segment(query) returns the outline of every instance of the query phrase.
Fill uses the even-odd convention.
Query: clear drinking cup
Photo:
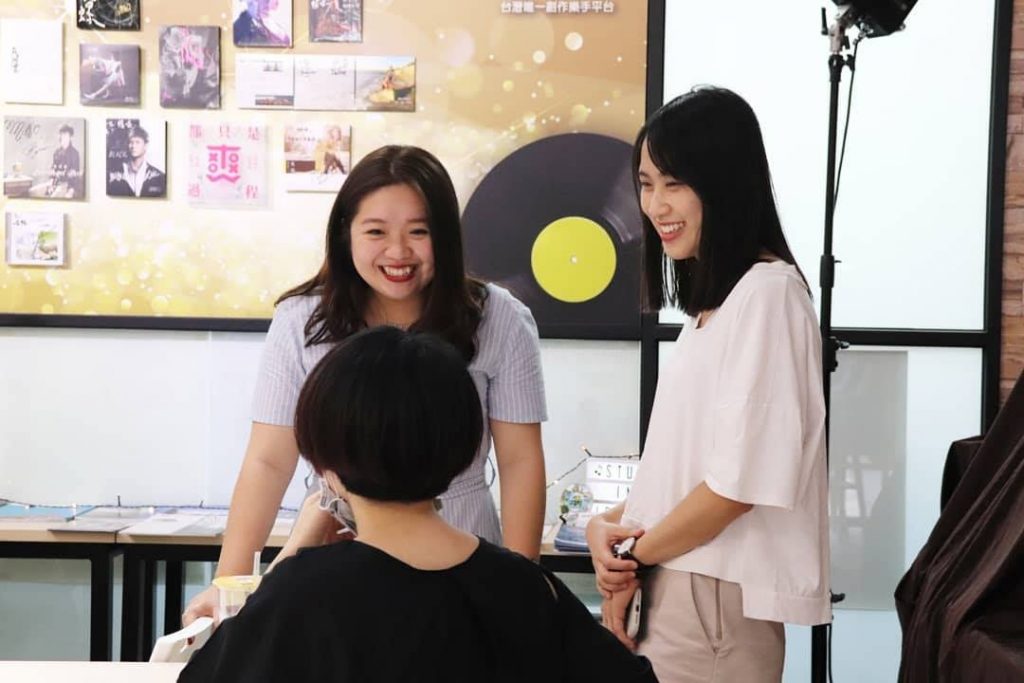
[[[234,576],[224,576],[215,578],[213,582],[218,589],[219,599],[218,622],[236,615],[242,607],[248,597],[256,590],[259,585],[261,576],[256,575],[238,575]]]

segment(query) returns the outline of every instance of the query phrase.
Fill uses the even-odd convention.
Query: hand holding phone
[[[625,632],[628,638],[635,643],[642,637],[643,617],[644,613],[643,606],[643,587],[638,575],[638,584],[626,608],[626,612],[624,616],[625,626]],[[637,537],[629,537],[616,544],[612,548],[615,558],[636,561],[639,567],[644,567],[631,553],[637,542]]]

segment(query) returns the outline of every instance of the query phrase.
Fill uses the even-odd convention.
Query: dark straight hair
[[[358,332],[331,349],[309,375],[300,392],[294,421],[297,444],[318,474],[332,470],[350,492],[373,500],[413,502],[431,499],[446,491],[454,477],[471,465],[482,440],[483,418],[479,395],[460,352],[433,334],[408,332],[387,325]]]
[[[351,224],[363,199],[371,193],[388,186],[405,185],[415,190],[424,201],[434,258],[434,276],[424,291],[424,305],[420,318],[410,329],[434,332],[457,348],[467,362],[475,356],[477,331],[487,293],[484,284],[466,276],[457,196],[449,174],[435,156],[418,147],[389,145],[371,152],[353,167],[337,195],[328,220],[325,259],[318,273],[306,282],[285,292],[276,303],[295,296],[318,295],[320,299],[305,326],[306,345],[337,342],[366,327],[365,316],[371,293],[370,287],[357,273],[351,256]]]
[[[668,305],[683,309],[690,316],[719,307],[742,276],[758,261],[763,261],[765,252],[795,266],[807,285],[784,236],[776,206],[766,152],[756,115],[745,99],[726,89],[701,85],[667,103],[653,114],[640,130],[634,146],[633,161],[634,173],[639,168],[641,151],[646,144],[653,163],[664,174],[691,187],[702,202],[702,226],[696,258],[675,261],[666,256],[651,220],[643,214],[644,231],[643,250],[646,308],[656,311]],[[638,197],[640,180],[634,175]]]

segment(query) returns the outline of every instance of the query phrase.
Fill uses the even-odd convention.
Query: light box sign
[[[625,500],[628,495],[640,464],[639,456],[634,458],[592,456],[587,460],[586,479],[586,484],[593,496],[592,512],[597,513],[603,512]]]

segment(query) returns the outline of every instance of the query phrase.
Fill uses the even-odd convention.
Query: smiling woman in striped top
[[[483,435],[474,461],[440,496],[442,517],[455,526],[532,558],[538,557],[545,502],[545,484],[540,422],[547,419],[537,329],[529,310],[504,289],[469,278],[465,272],[457,196],[449,175],[433,155],[417,147],[387,146],[370,153],[353,168],[337,196],[328,221],[325,260],[315,276],[280,297],[266,340],[254,398],[252,429],[243,465],[234,490],[226,535],[217,575],[247,573],[254,551],[263,547],[285,491],[296,469],[299,456],[293,429],[296,400],[305,377],[334,345],[362,329],[385,325],[435,333],[454,346],[464,358],[477,389],[485,419]],[[493,439],[502,492],[501,524],[484,477],[485,461]],[[193,599],[182,618],[185,624],[215,611],[218,596],[212,587]],[[314,506],[305,505],[303,515],[320,513]]]

